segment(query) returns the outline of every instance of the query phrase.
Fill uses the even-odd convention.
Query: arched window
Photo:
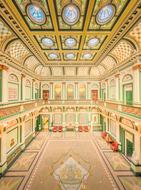
[[[93,101],[97,101],[98,99],[98,85],[97,84],[93,84],[91,87],[91,98]]]
[[[35,83],[35,99],[38,99],[39,97],[39,90],[38,83]]]
[[[116,93],[116,83],[115,79],[112,79],[110,82],[110,99],[115,99]]]
[[[101,90],[101,99],[104,100],[106,99],[106,87],[105,83],[102,83]]]
[[[61,98],[61,84],[56,84],[54,88],[55,90],[55,99],[60,100]]]
[[[80,100],[86,99],[86,85],[84,84],[80,84],[79,87],[79,96]]]
[[[49,98],[49,85],[48,84],[44,84],[43,86],[42,84],[42,97],[44,100],[48,100]]]
[[[19,99],[19,81],[17,76],[13,74],[10,74],[8,80],[8,101],[18,101]]]
[[[25,99],[27,100],[31,99],[31,84],[30,80],[27,79],[25,85]]]
[[[74,99],[74,88],[73,84],[68,84],[67,87],[67,99],[69,100]]]
[[[132,105],[133,101],[133,79],[132,75],[128,74],[127,74],[123,77],[122,81],[123,87],[123,102],[128,105]]]

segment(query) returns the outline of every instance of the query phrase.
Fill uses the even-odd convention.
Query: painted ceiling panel
[[[77,75],[80,76],[89,76],[89,67],[78,67],[77,71]]]
[[[28,26],[31,30],[53,30],[53,27],[51,18],[47,1],[45,0],[37,1],[33,1],[33,3],[35,6],[34,8],[30,0],[23,1],[25,0],[14,0],[15,4],[20,12],[20,13],[24,19]],[[30,7],[28,6],[31,5]],[[31,12],[31,17],[30,15]]]
[[[15,40],[9,44],[6,50],[7,55],[8,54],[13,58],[20,61],[21,60],[27,55],[30,53],[29,51],[20,40]]]
[[[40,65],[40,62],[35,58],[37,57],[31,56],[27,58],[24,64],[27,68],[32,70],[33,72],[35,68],[39,65]]]
[[[63,67],[51,67],[52,71],[52,75],[55,76],[63,76]]]
[[[36,67],[35,72],[37,75],[40,75],[41,71],[42,71],[43,67],[44,66],[40,65]]]
[[[111,52],[112,55],[117,58],[119,64],[121,63],[132,55],[135,51],[135,50],[130,43],[125,40],[123,40],[118,43],[118,44]]]
[[[95,3],[93,11],[92,16],[89,27],[89,30],[108,30],[112,29],[112,28],[118,19],[122,11],[124,10],[126,6],[129,2],[129,0],[113,0],[111,5],[111,1],[105,0],[96,0]]]
[[[51,75],[49,67],[43,67],[40,74],[42,76],[47,77]]]
[[[138,46],[141,50],[141,21],[130,31],[129,36],[130,37],[132,38],[130,39],[134,39],[136,43],[137,45],[138,43]]]
[[[139,1],[137,0],[132,1],[128,0],[78,0],[54,0],[50,1],[44,0],[38,1],[40,0],[2,0],[0,24],[0,43],[5,45],[2,46],[7,54],[21,63],[25,60],[24,66],[29,69],[34,70],[36,74],[43,76],[88,76],[101,77],[113,69],[127,60],[132,55],[137,52],[135,48],[138,45],[141,48],[141,25],[139,19]],[[127,33],[123,33],[125,28]],[[137,22],[134,25],[133,22]],[[131,38],[132,44],[130,41]]]
[[[76,67],[65,67],[65,75],[68,76],[75,76],[76,74]]]
[[[102,65],[107,69],[109,70],[115,67],[113,66],[116,66],[116,62],[115,59],[110,56],[105,57],[104,59],[101,63],[101,65]]]
[[[90,76],[99,77],[100,77],[100,73],[97,67],[92,67],[90,72]]]
[[[69,9],[66,9],[66,12],[65,9],[66,5],[67,7],[66,2],[68,1],[56,0],[54,1],[56,2],[55,5],[57,17],[58,26],[59,30],[82,30],[83,28],[84,23],[85,19],[85,15],[87,12],[87,8],[86,10],[89,1],[88,0],[78,1],[74,1],[76,4],[78,8],[78,11],[80,11],[80,17],[76,23],[71,25],[71,26],[66,23],[64,18],[66,17],[62,17],[62,9],[64,9],[64,12],[69,14]],[[76,11],[71,13],[73,14],[73,15],[78,13]]]
[[[12,36],[14,34],[12,32],[2,20],[1,18],[0,20],[0,44],[1,46],[3,42],[4,42]]]

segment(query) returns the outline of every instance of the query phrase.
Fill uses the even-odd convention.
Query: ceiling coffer
[[[71,26],[76,24],[79,21],[81,14],[82,1],[80,0],[63,0],[61,1],[62,11],[62,16],[63,20],[66,24]]]

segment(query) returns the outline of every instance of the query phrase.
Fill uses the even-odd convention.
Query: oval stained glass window
[[[92,54],[88,53],[83,55],[83,59],[90,59],[92,56]]]
[[[75,57],[76,56],[72,53],[68,53],[67,55],[66,53],[66,58],[70,59],[74,59]]]
[[[65,41],[65,45],[70,48],[74,47],[75,46],[77,42],[76,43],[76,39],[72,38],[67,38]]]
[[[99,44],[100,40],[97,38],[93,38],[88,41],[88,46],[91,48],[93,48]]]
[[[41,7],[39,7],[33,4],[29,4],[27,7],[27,14],[30,19],[33,23],[41,25],[45,23],[46,19],[45,13],[44,12]]]
[[[51,53],[49,55],[50,60],[51,59],[57,59],[58,58],[57,54]]]
[[[44,39],[43,37],[41,41],[44,46],[51,47],[55,44],[54,43],[52,39],[45,37]]]
[[[80,11],[78,7],[74,4],[71,3],[67,5],[63,8],[62,15],[64,22],[69,25],[73,25],[77,23],[80,18]]]
[[[108,5],[107,5],[100,9],[96,16],[96,20],[98,24],[102,25],[106,24],[111,21],[115,14],[116,10],[114,5],[110,4]]]

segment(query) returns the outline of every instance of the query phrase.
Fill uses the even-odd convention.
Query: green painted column
[[[41,99],[41,81],[39,84],[39,99]]]

